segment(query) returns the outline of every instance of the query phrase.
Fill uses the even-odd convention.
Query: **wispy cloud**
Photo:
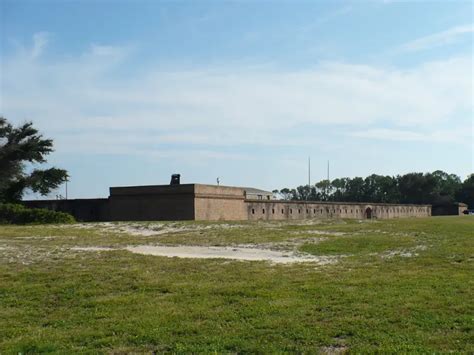
[[[178,147],[192,151],[206,151],[200,157],[221,157],[242,158],[219,150],[219,146],[250,146],[315,145],[329,130],[338,131],[338,127],[349,127],[367,138],[381,138],[403,140],[425,139],[439,142],[437,135],[419,133],[440,131],[440,127],[454,121],[461,125],[467,123],[472,114],[472,58],[460,57],[426,63],[407,70],[336,62],[322,63],[313,68],[298,71],[286,70],[265,70],[232,66],[212,70],[208,68],[196,68],[192,70],[163,71],[156,67],[140,68],[136,75],[124,75],[117,68],[134,53],[125,47],[104,46],[95,44],[79,56],[66,60],[51,62],[24,59],[24,51],[4,59],[3,92],[0,113],[14,120],[33,119],[37,125],[55,138],[62,151],[88,153],[100,151],[119,154],[129,151],[144,154]],[[392,131],[369,131],[370,127],[392,127]],[[310,130],[313,136],[298,134],[289,135],[289,131],[306,133]]]
[[[352,132],[348,133],[349,136],[367,139],[373,139],[387,141],[414,142],[449,143],[464,143],[469,144],[473,138],[470,131],[465,128],[459,128],[453,127],[453,128],[441,130],[423,130],[419,131],[395,129],[391,128],[375,128]]]
[[[307,33],[326,23],[331,21],[337,18],[349,14],[353,9],[353,5],[347,5],[345,6],[339,7],[333,10],[323,14],[317,17],[310,23],[303,26],[299,29],[301,33]]]
[[[47,45],[50,39],[50,34],[47,32],[38,32],[33,35],[33,45],[31,50],[31,54],[32,58],[36,58],[40,56]]]
[[[407,52],[424,50],[436,47],[447,45],[461,40],[463,36],[471,35],[471,40],[472,42],[472,34],[474,31],[474,24],[463,25],[454,27],[447,30],[422,37],[406,43],[399,47],[400,50]]]

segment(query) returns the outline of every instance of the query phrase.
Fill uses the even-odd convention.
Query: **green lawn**
[[[470,216],[376,221],[272,222],[224,223],[147,223],[70,226],[0,226],[0,353],[75,352],[93,353],[162,352],[392,352],[441,352],[474,353],[474,218]],[[73,251],[70,247],[83,246],[123,247],[129,244],[159,244],[175,245],[256,245],[318,255],[341,255],[336,264],[319,266],[310,263],[274,264],[262,261],[234,261],[219,259],[185,259],[138,255],[122,250],[99,252]],[[131,230],[148,232],[134,236]]]

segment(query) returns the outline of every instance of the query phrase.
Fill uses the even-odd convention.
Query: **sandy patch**
[[[173,233],[192,232],[217,229],[236,229],[243,228],[248,226],[240,224],[218,224],[200,225],[184,224],[186,225],[170,222],[161,223],[159,222],[142,223],[130,222],[119,222],[115,223],[109,222],[102,222],[98,223],[83,223],[72,225],[73,228],[84,229],[98,229],[105,232],[116,233],[121,233],[136,236],[155,236]]]
[[[55,238],[64,238],[64,237],[46,236],[24,236],[20,237],[15,237],[15,239],[22,240],[27,240],[31,239],[36,240],[51,240]]]
[[[280,242],[272,242],[253,244],[246,244],[230,245],[239,248],[247,248],[266,249],[279,251],[283,250],[284,251],[292,250],[294,251],[300,246],[304,244],[310,243],[315,244],[328,240],[330,238],[324,237],[306,237],[304,238],[295,238],[288,240]]]
[[[294,234],[299,234],[297,235],[303,234],[307,234],[324,235],[339,236],[343,236],[347,234],[348,233],[332,231],[314,230],[309,230],[307,231],[295,231],[291,233]]]
[[[344,346],[328,346],[320,349],[320,353],[323,354],[342,354],[348,351],[348,347]]]
[[[278,263],[313,262],[311,263],[325,264],[332,263],[334,258],[306,256],[298,255],[292,252],[283,252],[265,249],[232,247],[211,247],[189,246],[177,246],[173,247],[165,246],[145,246],[127,247],[127,250],[137,254],[164,256],[169,257],[192,258],[201,258],[205,259],[212,258],[254,261],[268,261]]]
[[[155,236],[172,233],[193,232],[200,232],[210,230],[225,230],[232,229],[255,228],[255,227],[271,229],[278,229],[288,225],[288,222],[279,222],[257,221],[259,222],[246,224],[236,223],[223,223],[201,224],[185,224],[178,222],[108,222],[86,223],[80,223],[72,225],[68,225],[69,228],[86,229],[98,229],[104,232],[116,233],[120,233],[137,236]],[[330,222],[319,220],[296,220],[291,223],[293,225],[301,225],[305,226],[310,225],[331,224],[343,224],[346,222],[340,221],[332,221]],[[294,233],[330,235],[338,235],[342,234],[341,232],[321,231],[303,231]]]
[[[396,250],[392,250],[385,253],[380,256],[385,259],[390,259],[394,257],[415,257],[419,255],[420,254],[416,251],[422,251],[427,249],[428,248],[424,245],[419,245],[410,249]]]
[[[118,250],[120,249],[105,247],[73,247],[69,250],[78,251],[94,251],[98,252],[103,251],[109,251]]]
[[[339,256],[315,256],[290,252],[277,251],[273,250],[256,248],[236,247],[216,247],[194,246],[164,246],[141,245],[137,246],[129,246],[123,249],[118,249],[103,247],[75,247],[70,249],[76,251],[93,251],[98,252],[116,250],[126,250],[130,252],[138,254],[171,257],[201,259],[226,259],[252,261],[265,261],[282,264],[307,262],[322,265],[332,264],[338,261]]]

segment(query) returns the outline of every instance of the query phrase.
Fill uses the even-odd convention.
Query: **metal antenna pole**
[[[327,168],[327,193],[326,191],[327,197],[325,198],[328,198],[330,191],[330,182],[329,165],[329,161],[328,159]]]
[[[327,168],[327,177],[328,183],[330,181],[329,166],[329,161],[328,159]]]
[[[66,178],[66,183],[65,181],[66,186],[65,184],[66,190],[66,201],[68,198],[68,178]]]
[[[311,164],[310,157],[308,157],[308,185],[311,186]]]

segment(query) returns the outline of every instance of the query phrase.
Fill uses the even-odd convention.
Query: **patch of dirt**
[[[51,240],[57,238],[66,238],[64,237],[46,236],[24,236],[20,237],[15,237],[15,239],[20,240],[27,240],[31,239],[36,240]],[[76,238],[74,237],[66,237],[69,238]]]
[[[50,261],[57,260],[62,260],[66,255],[66,249],[61,247],[56,247],[50,248],[26,246],[22,246],[18,247],[6,247],[0,248],[0,262],[16,263],[20,263],[24,265],[28,265],[46,260]]]
[[[295,231],[290,233],[295,234],[310,234],[323,235],[342,236],[346,235],[348,233],[332,231],[313,230],[308,230],[310,231]]]
[[[78,251],[96,251],[98,252],[103,251],[107,251],[120,250],[116,248],[102,247],[73,247],[69,250]]]
[[[339,256],[314,256],[292,252],[285,252],[259,248],[237,247],[215,247],[193,246],[183,246],[139,245],[137,246],[129,246],[123,249],[137,254],[184,258],[207,259],[226,259],[252,261],[268,261],[272,263],[286,264],[304,262],[314,263],[320,265],[332,264],[338,261]],[[98,252],[102,251],[121,250],[121,249],[98,247],[75,247],[70,250],[77,251],[94,251]]]
[[[147,223],[119,222],[120,223],[104,222],[99,223],[82,223],[73,225],[72,227],[80,229],[100,229],[101,231],[115,233],[122,233],[135,236],[155,236],[173,233],[190,232],[217,229],[235,229],[248,227],[247,225],[235,224],[220,224],[198,225],[185,225],[174,223],[161,223],[157,222]]]
[[[347,352],[348,351],[348,347],[344,346],[328,346],[326,347],[322,347],[320,350],[320,354],[343,354]]]
[[[308,238],[294,238],[286,241],[280,242],[272,242],[256,244],[241,244],[235,245],[236,247],[249,248],[265,249],[274,250],[278,251],[283,250],[287,251],[290,250],[296,251],[297,248],[302,245],[308,243],[316,244],[322,241],[329,240],[325,237],[310,237]]]
[[[391,250],[380,255],[384,259],[390,259],[394,257],[415,257],[419,255],[420,254],[416,251],[422,251],[427,249],[427,246],[423,245],[419,245],[409,249]]]

